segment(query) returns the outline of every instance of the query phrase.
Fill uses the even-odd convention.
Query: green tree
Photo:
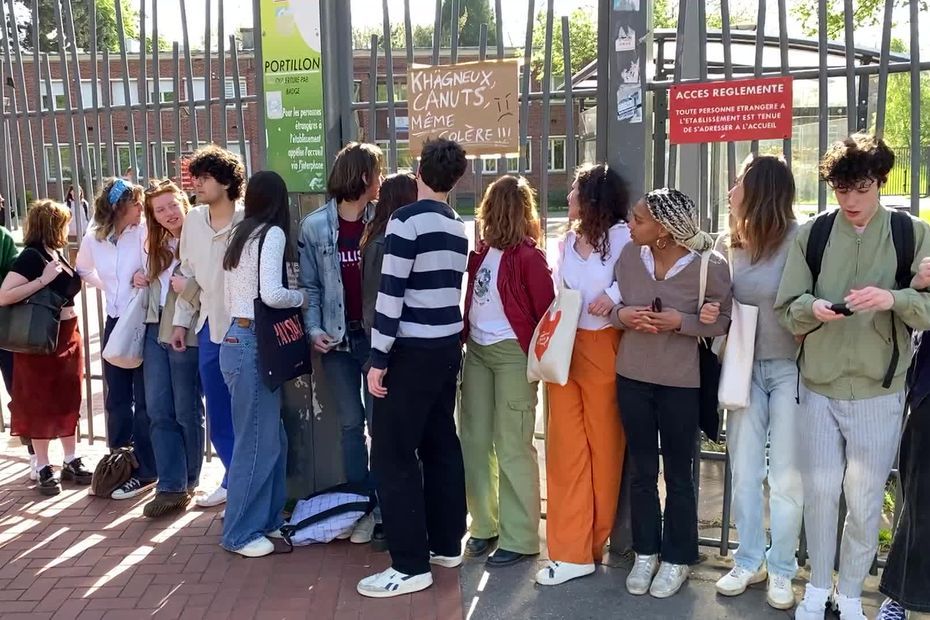
[[[480,28],[482,24],[487,24],[488,30],[487,43],[489,47],[497,45],[496,30],[496,22],[488,0],[458,0],[458,23],[459,29],[458,46],[479,46]],[[443,0],[441,8],[441,42],[443,46],[451,46],[451,37],[449,29],[451,22],[453,0]]]
[[[910,75],[906,73],[889,74],[887,92],[884,138],[891,146],[911,146],[911,96]],[[922,71],[920,78],[920,145],[930,144],[930,75]],[[891,46],[893,51],[906,53],[907,49],[905,44],[900,39],[894,39]]]
[[[569,15],[570,68],[569,75],[574,74],[597,58],[597,27],[590,11],[578,8]],[[536,21],[533,31],[533,53],[531,66],[534,79],[542,79],[544,74],[546,21],[546,12],[542,11],[536,14]],[[552,75],[557,81],[565,78],[561,25],[561,19],[555,18],[553,22],[553,36],[551,49]]]
[[[99,50],[118,51],[120,38],[138,38],[138,13],[133,8],[130,0],[120,0],[124,30],[122,34],[118,32],[114,0],[95,0],[96,11],[97,45]],[[61,0],[38,0],[39,27],[38,38],[39,49],[44,52],[57,52],[64,38],[58,30],[55,6]],[[90,50],[91,46],[90,32],[91,15],[86,2],[71,1],[71,5],[77,49]],[[32,22],[31,0],[15,0],[16,12],[16,29],[21,44],[25,49],[32,50],[34,45],[34,30]],[[65,19],[64,8],[61,17]],[[12,29],[8,23],[8,33]]]
[[[674,0],[654,0],[654,28],[677,28],[678,22],[678,2]],[[747,23],[754,23],[756,19],[756,8],[740,2],[731,2],[729,5],[731,26]],[[721,0],[709,0],[705,6],[705,14],[707,27],[713,30],[722,28],[722,19],[720,11]]]
[[[884,17],[884,0],[857,0],[853,5],[853,20],[854,28],[873,26],[879,23]],[[800,19],[802,28],[807,36],[816,36],[819,32],[818,3],[814,2],[796,4],[792,9],[795,15]],[[845,27],[845,13],[843,0],[830,0],[827,9],[827,34],[829,39],[835,39],[843,34]],[[914,0],[919,2],[921,11],[928,11],[928,5],[927,0]],[[895,0],[895,6],[904,6],[909,4],[911,0]]]

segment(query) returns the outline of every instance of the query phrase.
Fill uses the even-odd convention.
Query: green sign
[[[265,100],[267,152],[266,159],[268,168],[282,174],[290,192],[325,192],[326,167],[325,163],[321,37],[320,0],[261,0],[261,43]]]

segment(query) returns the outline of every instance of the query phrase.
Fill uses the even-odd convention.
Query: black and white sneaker
[[[148,491],[153,488],[156,484],[155,480],[144,482],[135,477],[133,476],[111,494],[111,499],[118,500],[131,499]]]
[[[391,567],[381,572],[363,579],[357,584],[357,592],[363,596],[375,598],[386,598],[398,596],[423,590],[431,586],[433,582],[432,576],[429,572],[417,575],[408,575],[396,571]]]
[[[50,496],[54,496],[61,493],[61,488],[59,480],[55,475],[51,465],[47,465],[38,470],[38,483],[36,487],[41,495]]]
[[[61,476],[62,480],[73,481],[79,485],[90,485],[94,473],[85,467],[80,456],[71,461],[64,464],[61,470]]]

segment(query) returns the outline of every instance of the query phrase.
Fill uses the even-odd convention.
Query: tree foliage
[[[674,0],[654,0],[654,28],[673,29],[678,27],[678,3]],[[730,12],[730,26],[747,23],[756,23],[756,9],[744,3],[736,3],[732,2],[728,5]],[[720,10],[721,0],[710,0],[705,3],[705,13],[707,28],[712,29],[720,29],[722,25],[722,18]]]
[[[60,43],[66,38],[59,31],[55,6],[61,0],[38,0],[38,44],[41,52],[58,52]],[[97,46],[99,50],[117,51],[119,47],[120,35],[117,28],[115,0],[95,0],[96,14]],[[35,31],[32,18],[32,2],[28,0],[15,0],[15,30],[21,45],[28,50],[32,50],[34,46]],[[72,1],[71,5],[77,49],[84,50],[91,50],[91,15],[87,3]],[[124,31],[121,38],[138,38],[138,14],[129,0],[120,0]],[[7,33],[12,33],[13,29],[12,23],[7,23]],[[62,20],[67,19],[62,6]]]
[[[853,23],[855,28],[867,27],[879,24],[884,18],[884,0],[857,0],[853,5]],[[805,34],[812,37],[819,33],[818,3],[814,2],[796,4],[792,10],[800,20],[801,26]],[[845,27],[845,13],[843,0],[830,0],[827,6],[827,37],[832,40],[843,35]],[[919,10],[925,13],[928,9],[928,2],[924,0],[914,0],[919,2]],[[911,0],[895,0],[895,6],[907,6]]]
[[[459,27],[458,46],[479,46],[480,26],[486,23],[488,28],[487,43],[489,47],[497,45],[495,17],[491,9],[489,0],[458,0],[458,23]],[[443,46],[451,45],[450,29],[453,4],[453,0],[443,0],[441,8],[441,42]]]
[[[597,58],[597,27],[590,11],[578,8],[569,15],[570,68],[569,75],[574,74]],[[545,38],[546,30],[546,11],[537,12],[533,35],[533,53],[531,65],[532,73],[535,79],[543,79],[546,44]],[[552,76],[557,80],[565,77],[561,24],[561,18],[555,17],[553,21],[553,36],[551,50]]]
[[[911,94],[910,75],[906,73],[890,74],[888,80],[884,137],[891,146],[911,146]],[[919,94],[921,103],[920,110],[920,145],[930,144],[930,74],[921,71]],[[891,46],[893,51],[900,52],[906,52],[906,45],[898,39],[894,39]]]

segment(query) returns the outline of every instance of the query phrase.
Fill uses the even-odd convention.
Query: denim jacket
[[[307,292],[308,304],[304,314],[305,326],[311,338],[325,334],[339,342],[346,336],[346,324],[344,292],[338,249],[338,214],[336,201],[332,198],[320,208],[309,214],[301,221],[298,241],[300,269],[299,288]],[[369,204],[363,216],[363,222],[368,223],[373,213],[373,206]]]

